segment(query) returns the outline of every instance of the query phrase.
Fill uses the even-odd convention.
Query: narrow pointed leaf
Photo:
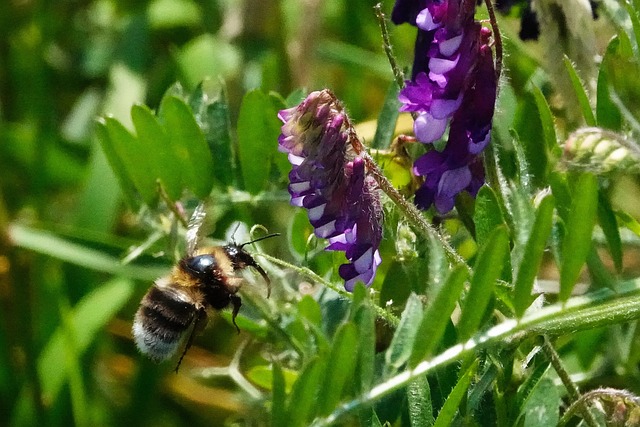
[[[554,207],[554,199],[552,195],[548,195],[541,200],[533,227],[525,248],[524,255],[518,267],[514,289],[514,306],[517,318],[522,316],[533,300],[532,292],[533,284],[542,260],[547,242],[551,233]]]
[[[608,70],[611,62],[618,56],[621,49],[621,42],[619,37],[614,37],[609,43],[606,50],[601,65],[600,63],[597,85],[597,101],[596,105],[597,121],[598,126],[617,131],[621,129],[622,121],[622,117],[620,111],[611,98],[611,76]]]
[[[429,383],[426,376],[418,378],[409,384],[407,388],[407,399],[409,418],[412,427],[428,427],[433,425],[434,421],[431,393]]]
[[[320,385],[323,378],[325,367],[325,361],[319,358],[315,358],[307,365],[302,373],[294,384],[289,399],[287,407],[287,425],[291,427],[300,427],[308,425],[308,421],[313,418],[315,412],[314,407],[317,403],[320,391]]]
[[[431,354],[437,347],[443,335],[464,285],[468,277],[468,271],[465,265],[458,265],[451,272],[444,285],[439,290],[426,310],[419,326],[415,343],[410,359],[410,366],[414,366],[420,361]]]
[[[452,425],[452,422],[458,410],[460,403],[465,395],[473,377],[474,377],[478,366],[478,360],[476,360],[461,377],[447,398],[433,426],[436,427],[443,427]]]
[[[563,58],[564,64],[570,78],[574,92],[578,100],[579,105],[587,126],[596,126],[596,120],[589,101],[588,95],[575,69],[571,60],[565,54]]]
[[[330,374],[325,375],[325,380],[321,390],[318,414],[323,415],[328,415],[334,408],[340,400],[346,383],[353,381],[354,370],[357,359],[354,355],[358,347],[358,336],[356,328],[354,324],[350,322],[341,325],[336,332],[333,345],[329,359],[332,363]]]
[[[537,108],[539,113],[543,132],[544,144],[547,148],[548,153],[552,154],[556,157],[560,157],[561,150],[557,142],[553,116],[550,108],[541,90],[537,86],[533,85],[532,90]]]
[[[616,216],[607,197],[603,192],[599,192],[598,209],[598,221],[603,232],[612,258],[617,272],[622,272],[623,264],[623,251],[620,233]]]
[[[458,337],[460,341],[464,341],[471,337],[478,329],[486,309],[492,297],[496,281],[499,277],[506,263],[506,259],[509,253],[509,238],[506,226],[500,226],[494,230],[480,252],[475,265],[470,288],[465,301],[458,326]]]
[[[483,246],[489,237],[491,232],[497,227],[506,223],[496,195],[493,189],[485,185],[479,191],[477,195],[475,205],[474,219],[476,234],[476,241],[479,246]]]
[[[385,148],[389,146],[394,135],[396,124],[399,114],[399,109],[401,105],[398,99],[399,88],[395,81],[391,83],[387,92],[383,106],[378,117],[376,132],[373,140],[371,144],[371,148],[378,149]]]
[[[278,363],[274,363],[272,366],[272,384],[271,427],[283,427],[287,426],[286,409],[285,403],[286,395],[284,375],[282,369]]]
[[[598,199],[598,182],[596,176],[589,174],[584,174],[579,177],[572,196],[572,203],[566,227],[566,232],[562,247],[562,261],[560,279],[560,300],[564,302],[568,299],[591,249],[592,241],[592,233],[596,218]]]
[[[394,335],[391,343],[385,355],[385,369],[387,375],[396,373],[410,358],[420,323],[423,316],[423,312],[422,303],[416,294],[412,293],[407,301],[406,305],[401,317],[400,323]]]
[[[375,370],[375,348],[376,344],[375,315],[370,304],[362,304],[354,316],[354,321],[357,327],[359,338],[356,369],[356,389],[363,393],[370,389],[373,382]]]

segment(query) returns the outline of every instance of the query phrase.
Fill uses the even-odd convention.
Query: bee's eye
[[[216,259],[211,255],[201,255],[193,257],[186,260],[186,266],[192,271],[198,274],[202,274],[207,272],[214,266],[216,265]]]

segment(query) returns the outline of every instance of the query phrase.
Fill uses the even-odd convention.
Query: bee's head
[[[270,280],[267,274],[249,253],[243,249],[246,245],[254,243],[262,240],[281,235],[278,233],[273,233],[239,245],[234,243],[224,247],[225,252],[229,257],[233,265],[234,270],[240,270],[250,266],[256,269],[263,278],[267,284],[268,290],[268,297],[270,294]]]

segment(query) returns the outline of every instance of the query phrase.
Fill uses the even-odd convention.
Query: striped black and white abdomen
[[[155,361],[159,362],[168,359],[174,355],[179,347],[183,337],[198,314],[198,307],[193,302],[188,302],[176,283],[172,283],[166,278],[158,280],[149,290],[142,300],[134,320],[132,331],[135,342],[140,351]]]

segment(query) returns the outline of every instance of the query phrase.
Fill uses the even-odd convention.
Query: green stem
[[[326,280],[309,269],[305,267],[296,266],[287,262],[263,253],[254,253],[251,255],[262,257],[273,263],[294,271],[303,276],[330,289],[347,299],[352,299],[353,295],[349,292],[345,291],[342,287]],[[383,319],[394,328],[398,326],[399,320],[396,316],[379,306],[372,304],[377,316]]]
[[[544,337],[544,342],[542,346],[543,351],[551,363],[566,389],[569,397],[572,402],[577,402],[582,400],[578,389],[575,383],[571,379],[563,364],[561,359],[546,335]],[[586,401],[583,401],[580,410],[583,416],[585,423],[591,427],[598,427],[598,423],[590,412]]]
[[[394,75],[395,81],[399,88],[404,88],[404,74],[398,66],[391,44],[385,16],[381,8],[381,3],[377,3],[374,8],[380,28],[383,41],[383,47]]]
[[[467,265],[465,260],[461,257],[443,236],[431,225],[426,221],[420,211],[411,203],[407,201],[389,181],[379,168],[371,156],[364,151],[359,154],[366,160],[368,171],[374,178],[379,186],[404,214],[408,221],[427,238],[434,238],[438,240],[451,260],[457,264],[466,265],[468,270],[471,272],[471,268]]]
[[[501,33],[499,28],[491,0],[485,0],[485,4],[489,15],[489,19],[492,27],[494,37],[495,45],[495,67],[496,81],[500,81],[502,67],[503,63],[503,49]]]

